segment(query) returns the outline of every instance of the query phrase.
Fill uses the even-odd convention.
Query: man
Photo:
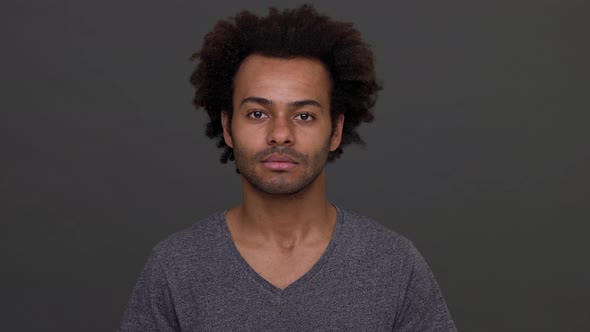
[[[218,146],[224,148],[222,162],[234,160],[242,181],[242,204],[217,213],[168,238],[155,247],[135,287],[120,327],[123,331],[456,331],[440,291],[427,265],[409,241],[368,218],[357,215],[330,204],[325,195],[325,163],[340,157],[344,145],[362,141],[355,129],[362,122],[371,122],[376,93],[382,88],[375,78],[373,55],[351,24],[334,21],[317,13],[310,5],[280,12],[274,9],[264,18],[244,11],[229,21],[220,21],[205,38],[202,50],[192,57],[200,62],[190,78],[196,88],[195,105],[206,110],[210,117],[206,135],[220,140]]]

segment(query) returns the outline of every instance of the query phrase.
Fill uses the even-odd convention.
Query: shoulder
[[[408,239],[396,232],[386,227],[375,219],[341,208],[343,220],[344,232],[349,241],[358,246],[365,247],[369,249],[389,252],[394,251],[399,254],[408,251],[413,245]]]
[[[212,214],[196,222],[190,226],[180,231],[173,233],[158,243],[153,249],[153,253],[161,264],[166,265],[177,265],[183,262],[205,259],[214,256],[215,252],[221,251],[225,242],[223,235],[222,228],[224,219],[223,212],[219,211]]]
[[[410,274],[416,265],[426,265],[425,261],[417,249],[411,241],[393,230],[386,227],[375,219],[365,216],[341,208],[343,217],[343,223],[340,249],[346,257],[374,267],[379,270],[385,270],[398,275]]]

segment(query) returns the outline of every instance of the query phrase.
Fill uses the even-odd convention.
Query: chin
[[[251,186],[258,191],[268,195],[278,195],[282,196],[295,195],[305,191],[314,183],[312,182],[283,182],[279,183],[273,182],[266,182],[250,181],[246,179]]]

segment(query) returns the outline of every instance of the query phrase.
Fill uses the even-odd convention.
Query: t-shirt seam
[[[161,270],[163,274],[165,280],[165,284],[167,289],[170,293],[170,300],[172,303],[172,309],[174,313],[175,322],[177,326],[176,327],[176,328],[181,329],[180,321],[178,317],[177,305],[175,301],[175,297],[174,297],[168,272],[163,265],[160,260],[159,254],[158,252],[154,250],[154,258],[158,266]]]
[[[405,248],[404,253],[400,259],[401,263],[400,273],[399,275],[403,276],[407,275],[407,279],[405,278],[399,278],[398,287],[399,291],[398,300],[399,305],[396,311],[396,316],[394,320],[394,327],[402,317],[403,312],[405,308],[406,295],[410,286],[410,282],[412,278],[414,272],[414,268],[412,262],[410,262],[410,250],[411,242],[405,238],[401,243],[405,244]],[[407,267],[411,265],[411,269]],[[405,273],[407,269],[409,272]],[[404,287],[404,282],[406,283]]]

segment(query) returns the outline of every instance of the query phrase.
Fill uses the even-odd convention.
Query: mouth
[[[263,164],[265,168],[272,170],[284,171],[289,170],[297,166],[299,163],[292,158],[288,156],[280,155],[272,155],[262,160],[262,164]]]
[[[292,158],[288,156],[284,155],[271,155],[263,160],[262,162],[285,162],[297,164],[297,162]]]

